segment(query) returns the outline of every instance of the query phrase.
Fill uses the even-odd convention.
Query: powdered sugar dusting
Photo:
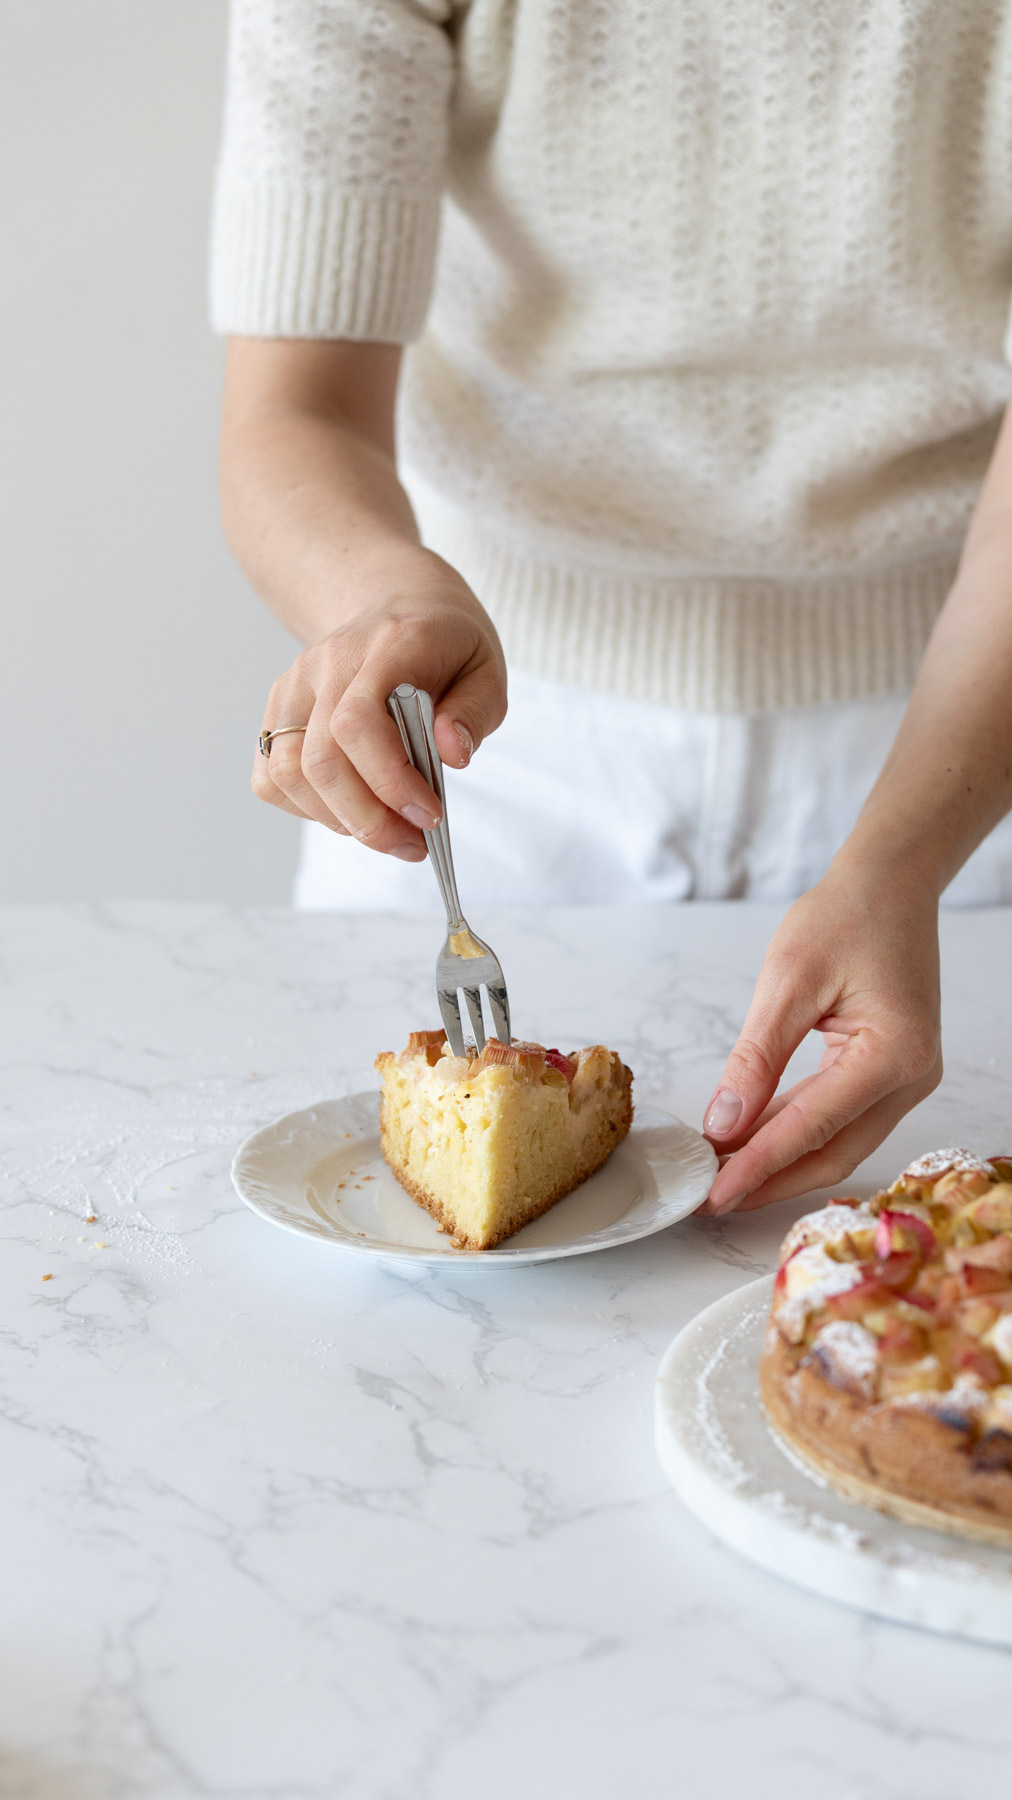
[[[824,1208],[806,1215],[796,1221],[784,1239],[779,1258],[781,1266],[802,1246],[829,1242],[840,1239],[849,1231],[859,1230],[863,1227],[874,1228],[877,1216],[866,1203],[854,1208],[842,1202],[831,1202]]]
[[[831,1321],[820,1328],[813,1341],[813,1350],[821,1355],[833,1376],[846,1386],[860,1389],[868,1398],[873,1397],[878,1360],[878,1341],[864,1326],[855,1321]]]
[[[817,1244],[800,1251],[791,1267],[807,1262],[813,1279],[801,1292],[774,1302],[774,1308],[779,1324],[791,1341],[796,1342],[802,1337],[808,1316],[832,1296],[845,1292],[862,1280],[864,1271],[858,1262],[836,1262]]]
[[[755,1404],[752,1379],[732,1404],[728,1392],[730,1371],[741,1358],[741,1341],[750,1339],[767,1315],[766,1293],[758,1305],[745,1310],[728,1334],[718,1337],[696,1373],[693,1389],[695,1423],[700,1430],[707,1463],[729,1490],[748,1494],[750,1503],[779,1522],[852,1551],[858,1551],[864,1542],[862,1534],[845,1523],[828,1518],[810,1506],[790,1499],[777,1485],[771,1489],[762,1483],[753,1464],[742,1460],[733,1447],[730,1435],[740,1436],[740,1417],[753,1415]],[[749,1371],[754,1366],[750,1356]]]
[[[892,1397],[888,1404],[895,1406],[911,1406],[937,1414],[962,1414],[968,1426],[984,1411],[990,1400],[990,1392],[982,1387],[972,1374],[960,1373],[949,1389],[921,1391]]]
[[[737,1324],[729,1336],[718,1340],[698,1372],[695,1385],[695,1398],[697,1415],[707,1447],[709,1459],[719,1469],[723,1482],[733,1490],[748,1485],[750,1470],[733,1452],[724,1425],[714,1404],[715,1378],[733,1354],[737,1339],[752,1327],[765,1309],[756,1308]]]
[[[983,1172],[991,1176],[997,1175],[992,1163],[966,1148],[950,1147],[929,1152],[910,1164],[903,1173],[917,1179],[935,1179],[950,1171],[964,1173]]]

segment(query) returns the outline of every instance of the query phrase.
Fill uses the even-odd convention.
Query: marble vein
[[[667,1341],[701,1306],[771,1267],[782,1232],[803,1206],[712,1223],[696,1219],[618,1251],[532,1269],[457,1275],[356,1263],[273,1230],[240,1207],[227,1180],[232,1149],[251,1130],[284,1112],[371,1085],[371,1056],[431,1019],[436,924],[132,903],[0,910],[0,1280],[0,1526],[5,1555],[0,1794],[6,1800],[339,1800],[608,1799],[669,1800],[673,1791],[772,1800],[800,1780],[812,1800],[959,1800],[1002,1777],[1012,1750],[1006,1653],[875,1622],[776,1582],[721,1548],[672,1499],[652,1453],[652,1378]],[[570,1045],[605,1035],[633,1064],[642,1096],[696,1120],[738,1028],[776,909],[707,906],[678,911],[583,911],[482,920],[503,958],[523,1033]],[[947,1080],[861,1172],[853,1191],[865,1193],[935,1141],[1009,1147],[1010,915],[989,913],[945,919]]]

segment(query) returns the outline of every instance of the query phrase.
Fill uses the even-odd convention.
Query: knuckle
[[[784,1111],[793,1115],[803,1131],[807,1152],[818,1152],[835,1136],[845,1122],[845,1116],[842,1111],[834,1112],[823,1110],[814,1115],[795,1099],[788,1101]]]
[[[914,1083],[918,1101],[927,1097],[938,1087],[942,1079],[943,1071],[943,1065],[940,1053],[936,1058],[934,1064]]]
[[[332,784],[339,765],[339,758],[336,746],[329,745],[324,741],[305,747],[301,760],[301,772],[313,787],[318,789]]]
[[[353,745],[361,739],[375,718],[374,704],[363,696],[349,693],[342,697],[335,708],[331,718],[331,730],[335,739],[341,743]]]
[[[931,1089],[938,1083],[934,1078],[936,1067],[940,1078],[940,1058],[938,1038],[936,1032],[915,1030],[906,1033],[898,1045],[896,1052],[896,1068],[902,1082],[906,1085],[931,1079]]]
[[[272,745],[267,779],[273,786],[284,791],[297,784],[300,772],[298,753],[290,748],[291,738],[279,740],[277,745]]]
[[[776,1079],[777,1073],[762,1046],[753,1039],[741,1036],[736,1044],[729,1060],[728,1069],[739,1069],[749,1083],[766,1084]]]
[[[407,799],[413,797],[403,783],[401,770],[384,767],[371,776],[370,784],[378,799],[392,810],[398,812]]]
[[[261,801],[282,810],[288,810],[282,792],[273,784],[258,785],[254,780],[252,786],[255,797]]]
[[[420,630],[424,630],[424,619],[410,612],[405,612],[394,618],[388,618],[377,622],[371,635],[370,651],[383,653],[402,645],[405,640]]]
[[[849,1177],[857,1166],[861,1158],[840,1150],[831,1150],[821,1157],[815,1172],[819,1186],[828,1186],[835,1185]]]
[[[356,840],[371,849],[385,849],[388,835],[388,828],[386,816],[382,816],[354,829],[353,834]]]

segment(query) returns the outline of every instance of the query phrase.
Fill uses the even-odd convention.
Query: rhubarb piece
[[[1012,1274],[1012,1236],[1001,1234],[980,1244],[971,1247],[962,1252],[962,1263],[964,1267],[973,1266],[995,1270],[1007,1276]]]
[[[874,1246],[877,1255],[883,1259],[893,1251],[905,1251],[914,1247],[924,1259],[931,1255],[937,1243],[936,1235],[930,1225],[911,1212],[886,1209],[880,1213],[875,1233]]]
[[[1009,1277],[996,1269],[970,1264],[965,1264],[958,1278],[964,1294],[968,1297],[993,1293],[1010,1289]]]
[[[998,1315],[993,1297],[982,1296],[966,1300],[956,1308],[955,1321],[959,1332],[976,1338],[984,1338],[994,1325]]]
[[[786,1290],[789,1264],[798,1256],[805,1247],[804,1245],[798,1245],[780,1265],[776,1273],[774,1285],[777,1292],[782,1292]]]
[[[968,1220],[984,1233],[1012,1232],[1012,1184],[1004,1182],[974,1200],[966,1209]]]
[[[927,1353],[928,1337],[924,1326],[901,1319],[891,1323],[879,1341],[879,1354],[885,1362],[922,1358]]]
[[[825,1303],[827,1313],[833,1318],[848,1320],[860,1320],[863,1314],[875,1307],[887,1304],[892,1298],[891,1290],[873,1275],[868,1275],[843,1292],[829,1296]]]
[[[874,1266],[876,1278],[884,1285],[897,1290],[908,1288],[912,1283],[918,1271],[920,1260],[916,1253],[907,1251],[895,1251]]]
[[[409,1034],[407,1050],[409,1054],[422,1054],[428,1066],[432,1067],[439,1061],[446,1041],[446,1034],[444,1030],[425,1030]]]
[[[960,1335],[955,1338],[951,1346],[950,1357],[953,1369],[974,1374],[986,1385],[995,1385],[1002,1380],[1002,1369],[998,1358],[993,1351],[972,1338]]]
[[[479,1066],[485,1068],[502,1066],[510,1068],[516,1072],[535,1077],[543,1071],[546,1059],[545,1052],[541,1046],[515,1041],[506,1045],[493,1036],[488,1039],[481,1055]]]

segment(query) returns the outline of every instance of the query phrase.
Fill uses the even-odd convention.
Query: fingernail
[[[748,1191],[744,1190],[723,1201],[714,1206],[713,1211],[716,1216],[723,1216],[734,1211],[747,1196]]]
[[[402,815],[412,824],[424,831],[431,831],[438,822],[438,818],[429,810],[415,804],[409,804],[401,809]]]
[[[391,847],[390,854],[407,862],[416,863],[425,859],[426,855],[425,847],[412,841]]]
[[[720,1137],[730,1134],[740,1118],[744,1105],[743,1098],[729,1090],[720,1090],[715,1098],[704,1121],[704,1129],[707,1134]]]
[[[464,724],[454,721],[453,728],[461,745],[466,765],[472,757],[474,748],[472,736]]]

